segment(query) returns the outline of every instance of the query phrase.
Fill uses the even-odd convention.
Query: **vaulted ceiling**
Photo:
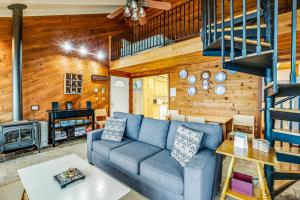
[[[28,8],[24,12],[24,16],[38,16],[61,15],[68,15],[91,14],[97,14],[110,13],[120,7],[120,6],[125,4],[126,0],[0,0],[0,17],[11,17],[11,11],[7,7],[8,5],[16,3],[21,3],[26,4]],[[162,1],[167,1],[172,3],[183,2],[185,0],[179,1],[181,0],[159,0]],[[159,10],[153,10],[155,11],[150,11],[151,15]]]
[[[67,15],[90,14],[94,14],[109,13],[116,9],[122,5],[124,5],[125,0],[0,0],[0,17],[7,17],[11,16],[11,11],[7,7],[8,5],[16,3],[21,3],[26,4],[28,8],[24,12],[24,16],[36,16],[59,15]]]

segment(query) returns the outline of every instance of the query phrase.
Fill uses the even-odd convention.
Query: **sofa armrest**
[[[101,139],[102,133],[103,133],[103,129],[97,129],[95,130],[94,130],[88,133],[87,138],[87,157],[89,162],[92,163],[92,158],[93,142]]]
[[[187,164],[184,168],[184,199],[191,200],[210,200],[213,198],[215,179],[215,175],[217,160],[217,156],[215,152],[207,149],[203,149],[195,155],[195,157],[190,161]]]

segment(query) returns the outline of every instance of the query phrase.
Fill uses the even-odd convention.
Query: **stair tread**
[[[290,183],[295,181],[292,180],[275,180],[274,183],[274,190],[280,189],[280,188],[285,186],[286,185],[290,184]]]
[[[236,62],[240,60],[247,60],[248,58],[249,62],[253,62],[253,63],[256,67],[258,62],[256,59],[256,58],[260,59],[260,56],[264,61],[268,60],[264,57],[269,56],[271,56],[271,58],[273,54],[273,50],[267,50],[269,51],[264,51],[259,55],[257,55],[257,53],[248,54],[246,58],[243,58],[243,56],[235,57],[235,60],[233,61],[230,60],[229,58],[224,61],[226,62]],[[267,64],[263,64],[263,67],[266,68],[269,66]],[[272,64],[271,61],[270,64]],[[247,64],[245,65],[250,65],[248,64]]]
[[[246,15],[249,15],[257,12],[257,9],[256,9],[246,12]],[[238,15],[235,15],[234,18],[235,19],[239,18],[243,16],[243,13],[242,13]],[[229,17],[225,19],[224,18],[224,22],[232,21],[231,20],[231,18]],[[222,20],[219,20],[217,23],[217,25],[222,23]],[[215,24],[212,24],[212,28],[214,25]]]
[[[300,136],[300,131],[296,130],[284,129],[273,129],[273,132],[278,132],[291,135]]]
[[[290,155],[295,156],[299,156],[300,158],[300,148],[294,147],[275,147],[275,151],[279,153]]]
[[[257,29],[257,25],[249,25],[251,26],[246,26],[246,30],[253,29]],[[240,27],[234,27],[235,32],[236,31],[243,30],[243,27],[239,26]],[[263,24],[259,27],[261,28],[265,28],[267,27],[266,24]],[[230,28],[225,28],[224,31],[229,31],[232,29]],[[217,32],[222,32],[222,29],[218,28],[220,29],[217,29]],[[216,30],[212,29],[211,28],[211,32],[213,32]],[[208,29],[207,32],[209,32]]]
[[[287,163],[281,162],[276,162],[274,166],[276,171],[276,172],[283,173],[291,173],[300,174],[300,165],[298,164]]]
[[[271,111],[281,112],[285,112],[292,113],[300,114],[300,110],[287,109],[283,108],[270,108]]]
[[[246,39],[246,43],[249,45],[257,45],[257,41],[256,40]],[[271,46],[271,45],[270,43],[262,42],[261,41],[261,46],[268,48],[272,47]],[[243,42],[243,38],[238,37],[234,37],[234,41],[237,42],[243,43],[241,42]],[[225,35],[224,38],[226,40],[231,40],[231,36],[227,35]]]
[[[292,83],[278,83],[278,86],[284,89],[285,88],[287,88],[300,87],[300,83],[290,84]],[[274,83],[272,82],[268,84],[264,87],[266,89],[272,87]]]

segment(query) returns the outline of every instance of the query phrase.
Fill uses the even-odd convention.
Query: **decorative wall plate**
[[[215,76],[215,80],[219,83],[221,83],[225,81],[227,77],[225,72],[221,71],[223,72],[218,72]]]
[[[207,84],[209,84],[209,80],[203,80],[203,84],[209,85]]]
[[[186,78],[188,74],[186,70],[181,70],[179,73],[179,78],[181,79],[185,79]]]
[[[206,80],[210,79],[211,75],[209,71],[205,71],[201,73],[201,75],[202,79]]]
[[[197,91],[196,87],[192,86],[193,87],[189,87],[188,90],[188,94],[189,96],[193,96],[196,95]]]
[[[228,70],[226,71],[230,74],[236,74],[237,72],[238,71]]]
[[[197,77],[194,75],[190,75],[188,78],[188,83],[192,85],[196,83],[197,81]]]
[[[210,87],[209,84],[203,84],[202,86],[203,90],[207,91],[207,89],[208,91]]]
[[[224,95],[226,92],[226,87],[223,85],[217,85],[215,88],[215,93],[218,95]]]

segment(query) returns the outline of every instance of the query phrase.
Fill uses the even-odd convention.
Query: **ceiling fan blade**
[[[147,18],[145,17],[140,17],[139,20],[141,26],[142,24],[142,26],[146,24],[147,24]]]
[[[111,13],[112,14],[107,15],[107,18],[112,19],[116,17],[124,11],[124,6],[123,6],[119,8]]]
[[[147,7],[158,9],[169,10],[171,9],[171,3],[169,2],[163,2],[151,0],[144,0],[144,5]]]

